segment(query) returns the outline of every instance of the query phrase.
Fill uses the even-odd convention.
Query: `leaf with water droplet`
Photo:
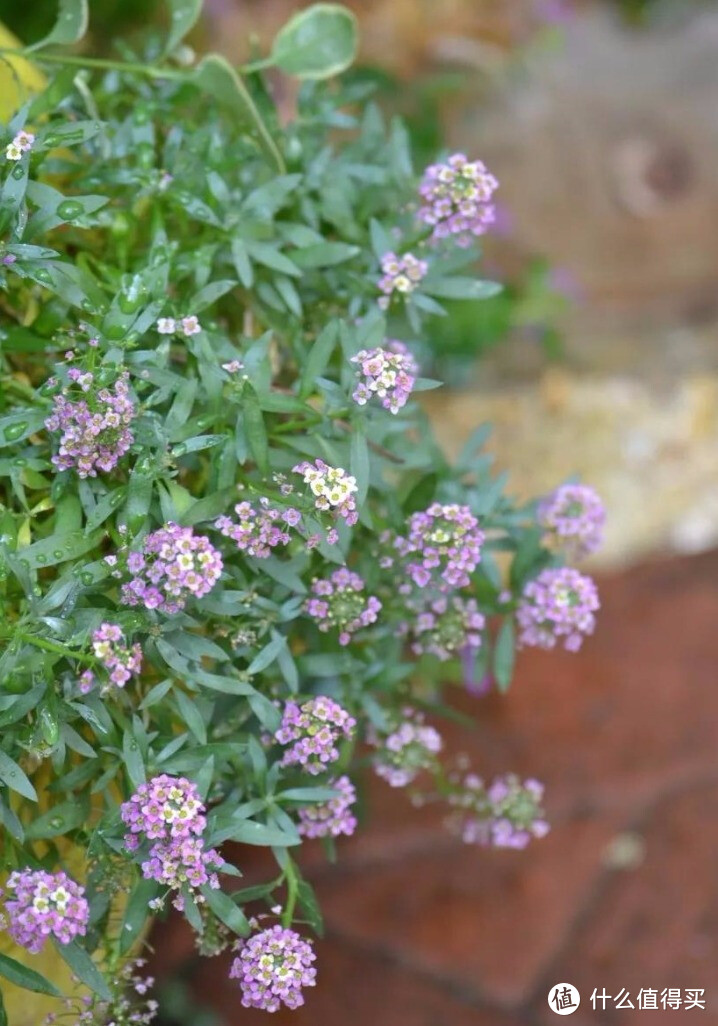
[[[33,801],[37,801],[37,795],[34,787],[20,766],[12,759],[4,751],[0,750],[0,780],[10,788],[25,797]]]
[[[54,26],[48,34],[37,42],[26,48],[26,52],[32,52],[50,45],[69,45],[78,42],[84,35],[88,27],[89,15],[88,0],[59,0],[58,14]]]

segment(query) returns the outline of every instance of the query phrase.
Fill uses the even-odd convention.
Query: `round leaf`
[[[304,79],[324,79],[340,73],[352,63],[356,55],[358,43],[356,20],[352,12],[340,5],[324,3],[318,3],[297,14],[281,29],[274,41],[271,54],[271,62],[288,74]]]

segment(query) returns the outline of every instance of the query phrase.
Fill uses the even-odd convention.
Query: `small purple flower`
[[[478,650],[482,643],[482,631],[485,625],[485,617],[479,612],[476,600],[459,596],[448,597],[443,595],[417,611],[412,620],[403,622],[399,627],[399,633],[410,637],[412,650],[416,655],[432,654],[442,661],[446,661],[465,649]]]
[[[34,954],[39,953],[48,937],[53,936],[64,945],[85,934],[89,918],[89,907],[84,895],[84,888],[62,872],[52,873],[28,868],[10,873],[4,895],[6,927],[14,942]]]
[[[268,558],[273,548],[288,545],[292,539],[285,527],[296,527],[301,521],[301,514],[295,509],[282,510],[263,504],[258,510],[250,503],[245,501],[235,505],[236,521],[227,516],[221,516],[215,522],[215,526],[222,534],[235,542],[238,549],[255,558]]]
[[[141,551],[130,553],[127,558],[127,566],[132,578],[122,586],[122,602],[131,606],[141,605],[167,613],[175,613],[183,609],[188,598],[200,598],[209,593],[220,578],[223,567],[221,555],[204,535],[196,535],[191,528],[179,526],[171,522],[144,538]]]
[[[426,224],[432,227],[431,241],[435,243],[453,236],[458,245],[465,247],[471,244],[474,238],[483,234],[495,219],[494,206],[489,202],[499,183],[481,161],[469,162],[465,154],[455,153],[443,164],[430,165],[425,171],[419,190],[424,204],[419,210],[419,218]]]
[[[94,631],[92,637],[94,654],[100,661],[108,672],[110,685],[123,688],[133,674],[140,674],[142,666],[142,651],[139,643],[129,647],[122,631],[117,625],[104,622]]]
[[[602,545],[606,514],[605,507],[596,491],[589,486],[578,484],[564,484],[543,500],[538,506],[538,521],[553,541],[563,546],[572,559],[577,559],[595,552]]]
[[[53,464],[60,470],[75,469],[80,478],[95,477],[99,471],[110,472],[129,449],[134,439],[129,426],[136,415],[136,408],[129,394],[129,376],[126,371],[116,380],[113,391],[107,388],[95,390],[93,375],[73,368],[67,374],[89,398],[76,400],[69,399],[65,391],[55,397],[53,412],[45,421],[47,431],[62,431],[57,454],[52,457]]]
[[[353,395],[354,401],[359,405],[363,406],[374,396],[382,400],[382,406],[395,415],[406,404],[414,385],[418,368],[407,347],[399,340],[390,340],[385,348],[378,347],[368,350],[362,350],[351,358],[351,362],[358,364],[357,374],[359,381]]]
[[[545,569],[525,586],[516,614],[520,630],[519,641],[520,645],[533,646],[549,649],[560,643],[569,651],[578,651],[585,637],[592,634],[595,626],[595,613],[600,605],[596,585],[591,578],[570,567]]]
[[[356,789],[347,775],[329,781],[328,786],[339,792],[336,796],[325,802],[307,806],[300,809],[298,830],[300,834],[308,838],[336,837],[342,835],[350,836],[354,833],[357,823],[356,817],[350,811],[356,800]]]
[[[416,258],[412,253],[406,253],[401,256],[389,251],[381,259],[381,265],[382,275],[378,282],[378,288],[383,294],[379,301],[380,308],[387,309],[393,294],[406,295],[412,292],[428,272],[428,262]]]
[[[550,831],[542,806],[544,787],[538,781],[530,779],[523,782],[516,776],[512,774],[496,778],[488,787],[476,774],[469,774],[448,800],[457,812],[451,824],[461,835],[465,843],[500,848],[524,849],[532,839],[544,837]]]
[[[421,771],[432,768],[436,765],[436,758],[442,747],[442,738],[436,729],[424,722],[423,714],[411,709],[403,709],[403,718],[389,734],[381,739],[374,730],[370,733],[369,742],[378,749],[374,762],[376,773],[393,787],[405,787],[415,779]]]
[[[277,742],[287,747],[283,755],[282,765],[298,765],[314,776],[320,773],[339,758],[338,741],[352,738],[356,724],[355,719],[334,700],[326,696],[319,696],[304,702],[301,706],[289,700],[284,707],[281,725],[274,736]]]
[[[362,577],[343,566],[334,572],[327,578],[315,579],[311,585],[312,596],[305,604],[305,611],[317,621],[320,631],[325,632],[336,628],[339,632],[339,643],[346,646],[351,639],[351,635],[360,629],[376,622],[378,613],[382,606],[381,602],[374,596],[365,597],[364,591],[365,585]]]
[[[304,939],[294,931],[275,925],[256,934],[242,943],[241,949],[230,970],[230,978],[239,979],[243,1007],[275,1012],[283,1005],[294,1010],[305,1003],[301,988],[316,985],[316,969],[312,966],[316,958],[310,941]]]
[[[407,560],[406,569],[416,587],[424,588],[431,584],[443,591],[469,586],[470,576],[480,561],[484,535],[478,525],[478,521],[467,506],[434,503],[425,511],[412,514],[408,522],[408,532],[406,537],[397,537],[394,541],[394,547],[403,558]]]

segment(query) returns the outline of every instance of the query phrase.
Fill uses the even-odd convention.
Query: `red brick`
[[[594,987],[615,994],[627,987],[634,999],[642,987],[661,990],[666,987],[706,989],[707,1012],[675,1010],[673,1022],[718,1022],[718,876],[715,871],[718,848],[718,783],[667,799],[656,807],[643,831],[646,847],[646,860],[635,870],[608,874],[603,886],[597,890],[587,915],[552,968],[548,985],[559,980],[570,982],[579,988],[588,1010]],[[612,1011],[610,1021],[614,1025],[668,1023],[667,1012],[636,1011]],[[540,1022],[550,1026],[557,1020],[547,1009]],[[570,1018],[580,1026],[579,1012]],[[586,1024],[596,1022],[587,1015]]]
[[[318,964],[318,986],[306,992],[306,1005],[295,1012],[281,1011],[271,1017],[272,1026],[521,1026],[521,1020],[483,1007],[440,983],[428,980],[387,958],[379,951],[350,946],[334,936],[317,944]],[[195,983],[206,999],[211,999],[211,1006],[222,1014],[222,1026],[267,1026],[267,1013],[244,1010],[239,1003],[237,982],[228,979],[228,962],[224,959],[215,959],[204,963]]]

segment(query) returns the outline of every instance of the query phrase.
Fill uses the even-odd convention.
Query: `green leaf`
[[[26,836],[32,840],[46,839],[65,834],[79,826],[82,822],[87,811],[82,801],[74,800],[60,803],[32,821],[26,829]]]
[[[54,26],[48,35],[39,41],[26,48],[26,52],[32,52],[49,45],[71,45],[82,39],[88,27],[89,15],[88,0],[59,0],[57,18]]]
[[[37,801],[37,795],[34,787],[20,766],[3,751],[0,749],[0,780],[12,790],[33,801]]]
[[[298,901],[305,914],[310,925],[319,937],[322,937],[324,932],[324,924],[320,906],[313,888],[306,880],[302,879],[297,882],[297,893]]]
[[[466,277],[456,277],[434,279],[428,278],[421,283],[421,290],[431,296],[440,298],[473,300],[486,299],[496,295],[502,290],[502,286],[497,283]]]
[[[246,917],[242,911],[235,903],[232,898],[221,891],[205,885],[200,889],[210,908],[215,914],[227,927],[240,936],[247,937],[250,932],[250,927]]]
[[[258,846],[290,847],[301,843],[301,839],[298,834],[294,835],[281,830],[276,827],[244,819],[246,820],[238,820],[231,834],[231,839],[237,842]]]
[[[112,999],[112,994],[106,981],[86,950],[75,941],[68,944],[63,944],[54,939],[55,946],[63,959],[79,979],[83,983],[104,1000],[108,1001]]]
[[[164,50],[165,55],[171,53],[191,30],[197,22],[202,10],[203,0],[167,0],[171,18],[171,24]]]
[[[363,503],[366,497],[369,485],[370,469],[369,449],[363,427],[360,423],[354,423],[350,446],[350,474],[355,477],[357,484],[357,492],[356,497],[357,503]]]
[[[18,986],[36,993],[40,993],[56,997],[62,996],[55,986],[42,975],[5,954],[0,954],[0,974],[9,981]]]
[[[253,126],[262,149],[281,173],[285,171],[284,161],[278,147],[246,87],[232,66],[222,57],[216,54],[212,54],[203,58],[195,70],[194,79],[199,88],[210,95],[242,122]]]
[[[247,673],[251,676],[261,672],[269,666],[277,657],[280,650],[286,646],[287,642],[285,637],[272,629],[272,639],[268,645],[256,656],[247,669]]]
[[[243,398],[243,417],[245,430],[250,449],[259,468],[263,473],[267,473],[269,469],[267,433],[257,395],[253,388],[247,386]]]
[[[295,15],[280,31],[274,39],[270,57],[270,62],[288,74],[304,79],[324,79],[340,73],[352,63],[356,55],[358,46],[357,22],[353,13],[341,5],[328,3],[318,3]]]
[[[145,782],[146,778],[144,763],[138,742],[133,736],[130,731],[126,729],[123,736],[123,757],[126,770],[131,783],[134,789],[136,789]]]
[[[310,349],[302,371],[300,390],[300,396],[304,397],[312,393],[316,385],[316,379],[321,376],[328,364],[335,347],[338,334],[336,322],[330,322],[321,331]]]
[[[120,952],[125,955],[132,947],[147,921],[149,913],[148,906],[150,901],[158,895],[160,888],[156,881],[152,880],[140,879],[133,890],[127,903],[120,939]]]
[[[513,675],[515,660],[515,632],[513,619],[507,616],[499,632],[494,651],[493,670],[496,681],[500,690],[504,692],[509,688]]]
[[[86,536],[83,530],[64,534],[56,534],[35,543],[19,551],[19,556],[29,568],[33,569],[60,564],[83,556],[97,545],[102,536],[102,532],[95,532]]]
[[[300,249],[293,250],[290,255],[293,262],[297,267],[305,270],[337,265],[350,259],[361,252],[360,247],[339,242],[323,242]]]

